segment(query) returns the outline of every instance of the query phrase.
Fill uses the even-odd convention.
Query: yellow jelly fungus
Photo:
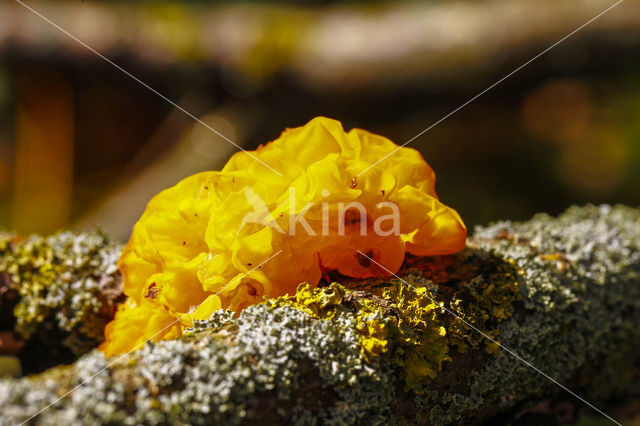
[[[435,174],[417,150],[398,146],[385,138],[357,128],[345,133],[340,122],[319,116],[302,127],[287,130],[276,140],[254,151],[235,153],[222,170],[203,172],[189,177],[154,197],[137,223],[118,263],[123,276],[123,287],[128,299],[105,330],[106,340],[100,347],[108,356],[139,348],[146,339],[155,341],[176,337],[196,319],[208,319],[215,310],[227,308],[236,312],[267,297],[294,294],[300,282],[316,285],[329,270],[354,278],[385,277],[400,268],[406,252],[424,256],[450,254],[465,248],[466,228],[456,211],[440,203],[435,192]]]

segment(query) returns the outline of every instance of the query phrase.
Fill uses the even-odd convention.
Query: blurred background
[[[356,1],[236,2],[172,1],[23,0],[26,4],[247,150],[278,137],[283,128],[300,126],[319,114],[341,120],[345,128],[361,127],[404,143],[611,5],[615,0],[580,0]],[[14,0],[3,0],[0,6],[0,226],[23,233],[47,233],[62,228],[102,228],[116,238],[124,241],[151,196],[194,172],[220,168],[236,148]],[[459,211],[469,226],[499,219],[525,219],[540,211],[556,214],[575,202],[640,204],[640,3],[627,0],[411,143],[437,171],[439,198]]]

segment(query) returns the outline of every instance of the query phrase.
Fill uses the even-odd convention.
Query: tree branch
[[[627,207],[589,206],[571,209],[556,219],[541,214],[524,223],[501,222],[475,231],[466,250],[454,256],[427,258],[409,257],[398,275],[404,280],[350,280],[314,289],[301,285],[296,296],[274,299],[247,309],[237,318],[220,311],[177,340],[154,343],[121,358],[106,359],[97,350],[84,356],[72,366],[53,369],[37,376],[0,381],[0,423],[21,422],[49,403],[54,405],[31,420],[38,424],[82,423],[208,424],[355,423],[468,424],[498,418],[504,423],[533,415],[548,415],[562,420],[584,404],[503,349],[510,350],[602,410],[615,417],[612,403],[639,396],[640,292],[640,211]],[[459,317],[501,343],[502,349],[461,321]],[[68,396],[57,400],[62,394],[83,383]]]

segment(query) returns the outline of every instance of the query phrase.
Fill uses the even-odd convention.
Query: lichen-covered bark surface
[[[237,318],[221,310],[208,321],[196,323],[180,340],[156,342],[123,357],[107,359],[95,350],[70,366],[53,369],[37,376],[0,381],[0,425],[20,422],[53,402],[52,406],[29,421],[38,424],[177,424],[283,424],[475,424],[489,419],[514,420],[530,409],[581,404],[555,384],[470,327],[469,323],[591,402],[605,409],[612,403],[640,396],[640,211],[626,207],[590,206],[571,209],[556,219],[542,214],[525,223],[502,222],[476,230],[465,251],[454,256],[434,258],[408,258],[397,279],[360,281],[348,280],[314,289],[302,284],[297,294],[250,307]],[[83,382],[65,398],[56,399]]]
[[[116,265],[122,246],[112,242],[103,233],[82,233],[60,232],[48,237],[33,236],[26,238],[0,232],[0,355],[18,355],[25,373],[39,372],[61,363],[70,363],[97,346],[104,338],[103,328],[113,318],[116,306],[123,299],[121,277]]]

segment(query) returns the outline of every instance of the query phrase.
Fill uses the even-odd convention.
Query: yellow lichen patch
[[[487,334],[495,338],[498,334],[498,325],[512,316],[514,309],[513,303],[520,299],[513,271],[501,264],[495,272],[487,275],[495,280],[493,284],[476,283],[474,279],[469,283],[462,282],[451,299],[447,297],[428,281],[385,281],[381,297],[362,290],[349,289],[338,283],[323,287],[315,287],[307,283],[300,284],[295,295],[286,295],[265,300],[264,304],[271,308],[289,306],[307,313],[319,321],[351,322],[358,334],[358,342],[363,358],[370,363],[377,359],[398,366],[404,377],[405,390],[420,393],[427,391],[431,382],[442,369],[444,361],[453,361],[452,351],[463,353],[472,350],[483,350],[489,354],[498,354],[499,345],[490,341],[450,313],[453,312]],[[471,288],[480,288],[481,292],[472,299],[468,296]]]
[[[387,352],[389,348],[389,329],[386,323],[378,312],[375,314],[365,314],[361,313],[358,317],[358,322],[357,329],[361,334],[360,343],[363,356],[368,361]]]
[[[385,288],[382,298],[389,303],[385,306],[367,297],[351,297],[350,303],[355,304],[356,316],[356,328],[360,334],[359,343],[364,358],[370,362],[375,358],[382,356],[405,371],[406,388],[415,392],[422,392],[422,387],[440,371],[443,362],[451,360],[448,353],[447,335],[442,317],[442,309],[429,298],[434,296],[423,287],[408,287],[400,282]],[[313,288],[307,283],[300,285],[295,296],[286,296],[265,301],[268,306],[277,306],[290,305],[302,310],[319,319],[331,319],[341,310],[346,311],[343,301],[351,291],[336,283],[324,288]]]
[[[384,289],[383,297],[392,302],[401,314],[397,318],[393,339],[397,341],[398,349],[393,352],[392,358],[394,362],[404,368],[406,376],[406,387],[420,394],[427,378],[433,379],[441,369],[443,361],[450,361],[448,338],[443,315],[445,311],[435,302],[436,298],[427,288],[415,285],[409,286],[403,283],[396,283]]]
[[[286,295],[276,298],[267,300],[263,303],[273,307],[286,305],[290,305],[311,315],[316,318],[323,319],[330,319],[334,317],[337,311],[338,307],[342,304],[343,298],[347,290],[342,286],[334,282],[330,286],[321,288],[315,288],[307,283],[301,283],[298,287],[295,295]]]
[[[100,347],[109,355],[135,348],[132,343],[164,334],[164,330],[149,326],[131,327],[131,318],[139,318],[143,313],[128,310],[141,310],[161,317],[172,316],[179,330],[196,320],[208,318],[215,309],[224,308],[237,312],[265,298],[294,293],[300,282],[316,285],[327,270],[353,278],[384,277],[400,269],[406,252],[423,256],[455,253],[465,247],[466,228],[456,212],[439,201],[434,190],[435,174],[417,150],[397,146],[386,138],[358,129],[345,132],[338,121],[318,117],[302,127],[287,130],[276,140],[252,152],[236,152],[221,171],[204,172],[187,178],[153,198],[137,224],[119,262],[123,277],[123,287],[129,301],[106,330],[106,342]]]
[[[491,275],[492,282],[477,283],[472,291],[470,285],[464,285],[455,293],[450,305],[458,316],[452,322],[449,326],[451,345],[455,346],[459,352],[464,353],[470,349],[484,346],[486,352],[490,354],[495,353],[499,347],[499,342],[494,343],[464,323],[463,319],[497,341],[498,337],[498,332],[495,326],[501,322],[511,318],[515,309],[514,302],[520,300],[521,296],[518,286],[517,278],[514,272],[503,265],[498,267],[497,272]]]
[[[265,301],[270,307],[289,305],[304,311],[318,319],[330,320],[340,312],[354,313],[361,351],[365,359],[370,362],[379,356],[401,368],[405,377],[406,390],[421,393],[427,390],[430,381],[436,377],[445,361],[452,361],[451,350],[463,353],[476,349],[484,350],[488,354],[498,354],[500,344],[492,342],[465,323],[462,319],[497,340],[498,334],[498,325],[512,316],[515,309],[514,302],[521,299],[515,273],[508,264],[499,264],[493,273],[489,273],[492,283],[463,282],[448,301],[443,300],[443,296],[416,282],[405,282],[393,281],[382,289],[382,301],[334,283],[325,288],[314,288],[306,283],[299,286],[296,295],[281,297]],[[444,309],[448,305],[449,313]]]
[[[263,303],[273,307],[288,305],[303,311],[319,319],[333,319],[340,309],[344,310],[343,302],[345,294],[352,292],[336,282],[327,287],[315,288],[304,282],[298,288],[295,296],[286,295],[281,297],[267,300]],[[382,307],[366,297],[353,302],[357,305],[356,328],[360,335],[360,345],[363,356],[369,361],[386,352],[389,347],[389,329],[388,324],[391,320],[383,315]]]

